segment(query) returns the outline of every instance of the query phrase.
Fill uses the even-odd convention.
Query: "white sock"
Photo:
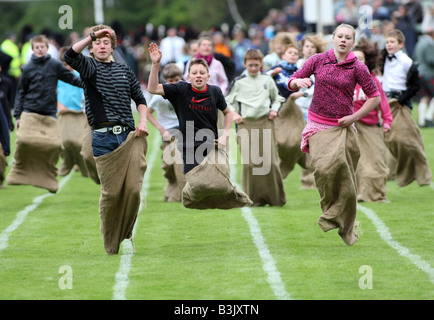
[[[432,98],[429,105],[428,110],[426,112],[425,116],[425,120],[428,120],[433,121],[434,115],[434,98]]]
[[[420,102],[418,106],[418,122],[419,126],[424,126],[425,124],[425,115],[427,107],[427,104],[423,102]]]

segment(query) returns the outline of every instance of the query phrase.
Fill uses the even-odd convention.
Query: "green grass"
[[[248,226],[241,209],[200,211],[186,209],[179,203],[163,203],[164,180],[158,155],[151,171],[147,171],[150,183],[144,208],[140,213],[134,236],[136,252],[131,258],[131,269],[128,275],[126,299],[170,300],[276,300]],[[298,166],[285,181],[287,204],[282,207],[251,208],[286,290],[292,299],[302,300],[343,299],[385,299],[432,300],[434,296],[434,285],[427,274],[383,241],[370,219],[359,210],[357,219],[363,232],[355,246],[345,246],[335,230],[324,234],[316,223],[321,212],[317,190],[300,190],[300,170]],[[59,193],[45,199],[10,236],[6,249],[0,252],[0,300],[27,299],[112,299],[114,285],[122,256],[126,250],[123,246],[119,255],[110,256],[105,253],[100,232],[98,205],[101,186],[75,172]],[[390,203],[362,203],[363,207],[371,209],[383,221],[394,240],[429,264],[430,268],[434,268],[434,257],[432,248],[434,224],[433,187],[418,187],[415,182],[401,189],[392,181],[387,184]],[[32,203],[34,198],[49,192],[30,186],[8,186],[0,191],[0,234],[10,226],[19,212]],[[434,129],[424,128],[422,132],[429,162],[434,172]],[[359,286],[359,268],[364,265],[371,266],[373,277],[373,289],[362,290]],[[73,289],[60,289],[59,280],[64,275],[58,271],[64,264],[72,268]],[[150,125],[148,144],[151,150],[157,131]],[[236,175],[239,179],[241,167],[238,163]]]

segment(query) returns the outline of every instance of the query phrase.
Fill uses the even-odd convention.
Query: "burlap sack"
[[[31,185],[37,187],[44,188],[53,193],[57,192],[58,187],[57,174],[57,168],[56,166],[62,151],[62,147],[60,133],[57,119],[50,116],[45,116],[34,113],[22,112],[20,120],[20,126],[17,132],[16,146],[14,156],[15,160],[6,181],[10,185]]]
[[[2,151],[2,146],[0,142],[0,188],[4,187],[3,186],[3,182],[5,178],[5,174],[7,163],[6,157],[4,155]]]
[[[61,134],[63,149],[62,156],[63,160],[58,170],[58,174],[61,176],[65,176],[73,169],[74,165],[77,165],[82,175],[86,177],[88,176],[87,168],[86,168],[83,157],[80,153],[84,134],[83,129],[87,122],[84,113],[80,111],[69,110],[65,113],[59,113],[58,115],[60,132]]]
[[[302,132],[305,126],[305,122],[301,108],[295,104],[294,100],[289,98],[282,106],[279,112],[279,116],[274,119],[275,127],[275,135],[279,159],[280,163],[279,164],[282,177],[284,180],[294,168],[295,164],[297,163],[305,169],[308,169],[310,164],[306,158],[306,153],[302,152],[300,148]]]
[[[80,153],[83,159],[87,172],[87,176],[91,178],[96,184],[100,184],[100,180],[98,174],[92,148],[92,133],[91,128],[86,121],[84,125],[83,133],[83,137],[81,149]]]
[[[426,157],[421,133],[411,115],[411,109],[406,106],[401,106],[396,99],[391,99],[389,102],[393,117],[393,122],[390,131],[384,134],[386,144],[392,154],[396,160],[396,175],[395,179],[398,185],[402,187],[407,185],[416,180],[419,186],[431,185],[432,174]]]
[[[182,192],[182,203],[186,208],[195,209],[228,209],[249,206],[253,203],[246,194],[237,188],[235,184],[230,181],[230,169],[228,161],[228,157],[225,151],[218,148],[218,144],[201,163],[186,174],[186,184]]]
[[[181,200],[182,191],[186,183],[186,179],[183,170],[183,164],[182,157],[177,147],[177,140],[173,137],[173,141],[163,141],[161,148],[163,151],[162,156],[162,162],[161,167],[163,170],[167,183],[164,189],[164,202],[180,202]],[[169,161],[165,161],[165,152],[170,154],[169,159],[174,161]]]
[[[266,116],[259,119],[244,119],[242,123],[238,125],[237,140],[241,153],[241,158],[243,166],[242,175],[242,187],[252,201],[254,206],[262,206],[266,205],[275,206],[283,206],[286,202],[286,196],[284,188],[282,176],[280,170],[276,144],[275,139],[274,122],[270,120]]]
[[[101,231],[106,252],[110,254],[118,254],[120,243],[125,239],[130,239],[132,236],[133,229],[137,216],[141,200],[140,193],[144,176],[147,166],[146,160],[147,144],[146,137],[137,137],[135,130],[128,135],[126,140],[115,150],[107,154],[95,158],[97,168],[101,183],[100,211]]]
[[[357,121],[356,125],[357,133],[360,149],[360,158],[356,174],[357,175],[358,195],[358,201],[377,202],[383,202],[387,201],[386,195],[387,187],[387,181],[389,173],[389,168],[386,161],[386,152],[387,148],[384,143],[384,137],[382,128],[377,126],[370,126]]]
[[[355,130],[351,127],[347,128],[337,126],[329,129],[317,132],[309,138],[310,151],[314,173],[315,181],[320,197],[320,204],[323,213],[318,220],[318,224],[324,232],[338,228],[338,233],[347,245],[352,245],[357,241],[358,237],[355,227],[355,223],[357,208],[357,198],[356,171],[360,155],[358,142]]]

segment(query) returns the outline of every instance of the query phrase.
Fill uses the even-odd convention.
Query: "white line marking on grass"
[[[122,245],[123,253],[121,257],[120,264],[118,271],[115,276],[116,283],[113,288],[113,300],[126,300],[126,290],[129,284],[129,280],[128,276],[132,266],[131,263],[132,258],[134,255],[133,249],[131,241],[123,241]],[[140,213],[143,208],[143,201],[146,201],[146,195],[149,189],[150,185],[149,183],[151,172],[160,148],[161,138],[158,133],[156,134],[151,147],[151,153],[146,160],[147,160],[147,168],[144,179],[141,192],[141,201],[138,214]],[[136,220],[135,225],[133,229],[133,238],[139,219],[139,215]]]
[[[286,290],[285,286],[281,278],[280,272],[278,270],[274,259],[262,234],[262,232],[258,222],[253,213],[250,207],[242,207],[242,216],[247,221],[253,241],[257,249],[263,265],[263,269],[267,275],[267,280],[272,289],[273,292],[277,299],[282,300],[291,300],[291,296]],[[236,165],[231,164],[231,168],[230,173],[232,181],[236,181],[237,171]],[[230,152],[232,157],[236,157],[235,151],[231,147]],[[236,142],[232,142],[231,145],[235,144],[236,149]],[[241,189],[238,183],[236,183],[237,187]]]
[[[44,194],[33,199],[33,203],[17,213],[15,220],[0,234],[0,253],[7,248],[8,244],[9,237],[25,220],[29,213],[33,211],[42,203],[45,198],[52,196],[60,192],[64,185],[68,182],[74,172],[72,170],[67,176],[60,180],[58,189],[57,193],[50,193]]]
[[[387,226],[384,223],[371,209],[364,207],[358,204],[358,209],[362,212],[369,218],[376,228],[381,237],[387,244],[398,252],[398,254],[408,259],[415,265],[429,276],[430,281],[434,284],[434,270],[429,263],[425,261],[418,255],[410,253],[408,249],[392,238]]]
[[[276,297],[280,300],[291,300],[290,294],[286,291],[285,286],[281,278],[280,273],[277,268],[273,257],[272,256],[263,236],[261,229],[258,222],[254,216],[253,213],[249,207],[243,207],[242,210],[244,219],[246,220],[249,226],[253,241],[258,250],[260,256],[263,264],[263,269],[267,275],[267,279]]]

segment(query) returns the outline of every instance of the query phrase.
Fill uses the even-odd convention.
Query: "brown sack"
[[[387,181],[389,173],[389,168],[386,161],[386,154],[387,148],[384,143],[383,132],[382,128],[377,126],[372,126],[357,122],[356,125],[358,139],[360,147],[360,159],[358,164],[357,173],[358,197],[358,201],[365,201],[370,202],[374,201],[381,202],[387,201],[386,195],[387,187]]]
[[[393,119],[391,130],[384,135],[386,144],[392,154],[396,160],[396,181],[398,185],[402,187],[407,185],[416,180],[419,186],[431,185],[432,174],[426,157],[421,133],[411,115],[411,109],[406,106],[401,106],[396,99],[391,99],[389,102],[392,113]]]
[[[101,231],[106,252],[110,254],[118,254],[120,243],[125,239],[130,239],[132,236],[133,229],[138,213],[141,200],[140,195],[143,180],[147,165],[146,161],[147,143],[146,137],[137,137],[135,130],[128,135],[126,140],[115,150],[107,154],[95,158],[97,168],[101,182],[100,213],[101,227]]]
[[[162,157],[162,163],[161,167],[164,173],[164,177],[166,178],[167,184],[164,189],[164,202],[180,202],[182,195],[182,191],[186,183],[186,179],[183,170],[183,164],[182,157],[177,147],[177,140],[173,137],[172,141],[163,141],[161,148],[163,150]],[[164,158],[165,158],[164,152],[170,153],[170,159],[175,161],[172,163],[167,163]]]
[[[182,203],[186,208],[195,209],[229,209],[250,206],[252,203],[247,194],[237,188],[235,184],[230,181],[230,171],[227,153],[223,150],[219,149],[217,143],[215,147],[201,163],[190,171],[185,175],[187,182],[182,193]]]
[[[83,159],[85,166],[87,170],[87,174],[96,184],[100,184],[100,180],[98,174],[92,148],[92,133],[91,128],[86,121],[84,125],[83,137],[81,149],[80,153]]]
[[[280,171],[284,180],[294,168],[295,164],[297,163],[305,169],[309,169],[309,164],[306,158],[306,153],[302,152],[300,148],[302,135],[302,132],[305,126],[305,121],[300,107],[295,103],[293,99],[289,98],[282,106],[277,117],[274,120],[276,142],[280,164]]]
[[[80,111],[75,111],[69,110],[65,113],[59,113],[58,115],[60,132],[61,133],[62,143],[64,149],[62,155],[63,160],[59,168],[58,173],[61,176],[65,176],[73,169],[74,165],[78,165],[79,168],[82,175],[87,177],[88,173],[82,156],[80,153],[82,145],[84,132],[83,131],[84,126],[86,123],[85,115]]]
[[[62,151],[62,147],[60,133],[57,119],[50,116],[45,116],[34,113],[22,112],[20,120],[20,125],[17,131],[16,149],[14,155],[15,160],[13,164],[12,169],[7,178],[8,185],[30,185],[46,189],[53,193],[57,192],[58,187],[57,174],[57,168],[56,166]]]
[[[0,188],[4,187],[3,186],[3,182],[5,178],[5,174],[7,163],[6,157],[4,155],[2,151],[2,146],[0,142]]]
[[[284,188],[283,181],[279,166],[279,162],[275,140],[274,122],[266,116],[259,119],[243,119],[242,123],[238,125],[238,133],[237,131],[238,143],[240,148],[243,167],[242,174],[242,187],[252,201],[254,206],[262,206],[266,205],[275,206],[283,206],[286,202],[286,196]]]
[[[320,204],[323,213],[318,220],[319,225],[324,232],[326,232],[332,229],[339,228],[338,233],[347,245],[352,245],[357,241],[358,236],[355,230],[355,223],[357,208],[357,199],[356,170],[360,155],[358,142],[355,130],[351,127],[347,128],[337,126],[316,133],[309,138],[309,144],[315,181],[320,197]]]

